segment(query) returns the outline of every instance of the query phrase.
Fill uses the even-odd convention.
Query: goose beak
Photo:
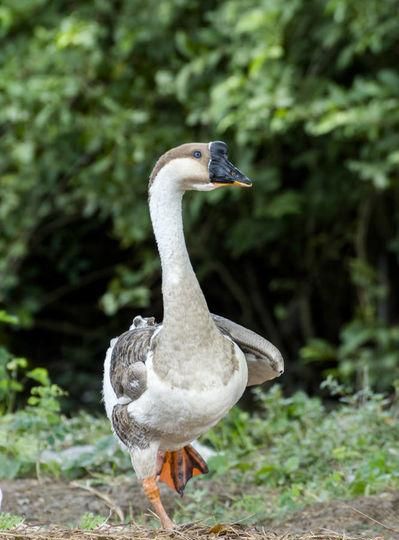
[[[252,181],[228,160],[227,145],[221,141],[215,141],[210,143],[209,147],[210,151],[209,172],[209,177],[211,182],[221,187],[224,186],[229,186],[252,187]]]

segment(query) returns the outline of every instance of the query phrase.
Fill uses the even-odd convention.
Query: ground
[[[260,523],[255,527],[242,525],[182,525],[173,533],[156,533],[149,528],[152,518],[139,488],[131,479],[119,478],[110,483],[96,484],[95,489],[92,484],[84,480],[74,481],[24,479],[0,482],[3,493],[3,504],[2,511],[20,515],[25,518],[24,524],[14,531],[0,531],[0,540],[10,540],[28,538],[44,540],[69,538],[74,540],[83,539],[129,539],[172,538],[183,539],[222,536],[226,538],[245,538],[249,540],[271,539],[275,540],[324,539],[345,539],[358,538],[399,540],[399,492],[389,492],[374,496],[363,497],[350,501],[337,501],[313,505],[295,513],[279,522]],[[108,522],[101,527],[93,530],[76,530],[82,517],[86,513],[110,517]],[[166,508],[171,510],[177,502],[173,493],[165,489],[163,496]],[[187,504],[192,502],[188,493],[185,497]],[[130,526],[120,526],[122,520]],[[215,485],[212,489],[221,489]]]

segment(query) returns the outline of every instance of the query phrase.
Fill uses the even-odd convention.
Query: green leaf
[[[16,316],[8,314],[6,311],[2,310],[0,310],[0,322],[3,323],[15,325],[18,324],[18,319]]]
[[[50,385],[50,381],[47,369],[38,367],[26,373],[27,377],[38,382],[43,386],[48,386]]]

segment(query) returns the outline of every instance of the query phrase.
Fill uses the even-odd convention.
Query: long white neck
[[[174,172],[166,167],[159,172],[150,189],[150,213],[162,265],[162,288],[164,307],[164,328],[182,327],[182,318],[195,325],[195,329],[198,333],[204,324],[208,327],[210,316],[206,302],[190,262],[184,238],[182,214],[182,199],[183,193],[170,176]]]
[[[217,328],[209,312],[208,307],[190,262],[184,238],[182,216],[182,192],[173,177],[173,167],[164,166],[154,180],[150,189],[150,213],[161,260],[162,270],[162,287],[164,307],[163,327],[157,339],[152,360],[153,367],[159,377],[169,381],[174,386],[185,388],[208,388],[217,383],[228,381],[236,368],[231,342],[225,339]]]

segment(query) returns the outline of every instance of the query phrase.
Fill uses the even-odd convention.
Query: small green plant
[[[19,373],[27,369],[27,360],[23,358],[17,358],[12,356],[6,348],[0,346],[0,413],[10,413],[15,409],[16,395],[24,390],[24,386],[23,381],[19,379]]]
[[[27,474],[35,464],[36,474],[40,476],[40,456],[42,451],[57,438],[63,437],[63,428],[60,413],[59,397],[64,393],[57,385],[53,385],[49,380],[45,380],[44,373],[41,373],[41,383],[31,389],[31,394],[25,407],[17,412],[5,414],[0,420],[0,477],[7,478],[12,478],[20,474]]]
[[[62,422],[60,416],[60,398],[65,392],[59,387],[51,383],[47,370],[39,367],[30,370],[26,359],[13,356],[5,347],[0,347],[0,477],[11,478],[19,474],[28,472],[34,462],[37,475],[40,475],[40,454],[55,438],[63,436]],[[17,394],[27,390],[28,382],[30,386],[30,394],[24,407],[14,413]],[[16,319],[0,311],[0,322],[14,324]]]
[[[27,362],[25,358],[16,358],[10,353],[6,347],[0,345],[0,414],[9,413],[14,409],[16,397],[17,393],[22,391],[24,387],[23,382],[19,378],[19,370],[26,370]],[[10,315],[3,310],[0,310],[0,325],[15,325],[18,321],[16,317]]]
[[[52,400],[57,401],[57,395],[52,395],[51,387],[44,387],[43,395],[33,394],[35,403],[13,413],[0,417],[0,477],[11,478],[46,474],[71,479],[95,474],[103,477],[108,474],[132,472],[128,455],[122,451],[110,431],[109,423],[105,417],[97,418],[82,412],[71,418],[67,418],[57,410],[51,410],[55,405]],[[50,410],[43,409],[46,400],[50,400]]]
[[[93,530],[105,524],[107,520],[107,518],[103,516],[92,514],[94,513],[84,513],[80,520],[79,527],[80,528],[84,530]]]
[[[24,520],[22,517],[8,513],[1,513],[0,511],[0,530],[8,530],[13,529],[22,524]]]

